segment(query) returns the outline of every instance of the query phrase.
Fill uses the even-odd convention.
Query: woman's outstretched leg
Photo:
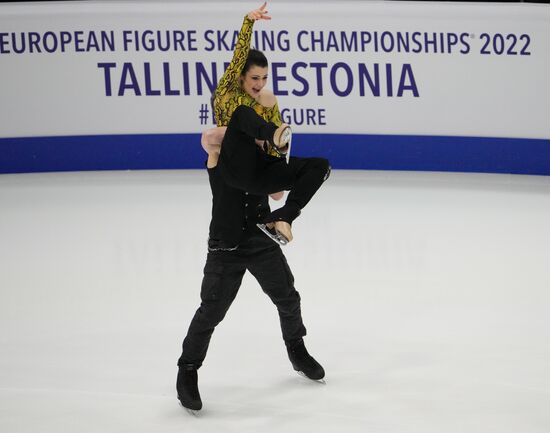
[[[226,129],[221,148],[219,161],[222,177],[230,186],[247,191],[256,188],[258,177],[262,175],[263,165],[262,161],[265,153],[261,144],[269,141],[274,147],[280,138],[280,134],[289,126],[284,124],[279,127],[273,123],[266,121],[251,108],[247,106],[239,106],[234,112]]]
[[[274,240],[282,244],[292,240],[291,225],[331,172],[328,160],[321,158],[289,158],[288,163],[285,157],[273,157],[260,150],[256,140],[268,141],[272,146],[285,150],[290,136],[288,125],[277,126],[261,118],[251,107],[239,106],[234,112],[226,131],[221,150],[219,164],[222,176],[229,185],[256,194],[270,194],[283,190],[290,191],[284,206],[270,214],[260,227],[270,235],[280,232],[284,237],[277,236]]]
[[[330,174],[330,168],[328,160],[321,158],[299,158],[291,157],[288,164],[274,163],[266,168],[260,180],[260,189],[266,192],[283,189],[290,191],[284,206],[270,213],[259,226],[265,232],[277,242],[283,245],[292,240],[291,224],[300,214],[302,209],[306,206],[317,191]]]

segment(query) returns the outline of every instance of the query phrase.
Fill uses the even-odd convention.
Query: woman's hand
[[[265,10],[267,3],[268,2],[264,2],[264,4],[258,9],[251,11],[247,14],[248,18],[255,21],[260,20],[271,20],[271,16],[267,15],[268,11],[266,10]]]

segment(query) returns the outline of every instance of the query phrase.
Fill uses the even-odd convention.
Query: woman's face
[[[252,65],[244,75],[241,75],[241,84],[243,91],[250,95],[254,99],[258,98],[259,94],[263,87],[267,84],[268,72],[268,68],[255,65]]]

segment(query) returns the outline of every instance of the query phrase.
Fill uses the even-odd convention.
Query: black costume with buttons
[[[300,295],[294,287],[294,278],[280,247],[258,229],[255,224],[270,212],[267,195],[255,195],[228,186],[220,176],[219,167],[208,169],[213,196],[212,219],[210,226],[210,237],[208,243],[208,252],[201,289],[201,303],[192,320],[182,346],[182,353],[178,363],[181,366],[191,365],[198,369],[204,361],[212,333],[217,325],[224,317],[236,296],[246,269],[256,278],[263,290],[275,304],[278,310],[283,338],[288,345],[306,335],[306,329],[302,321],[300,305]]]

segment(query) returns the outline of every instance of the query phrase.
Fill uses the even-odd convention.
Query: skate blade
[[[197,418],[201,415],[199,415],[199,411],[190,409],[189,408],[185,408],[188,413],[194,417],[198,417]]]
[[[280,245],[283,246],[288,244],[288,239],[279,232],[274,229],[275,228],[271,229],[267,227],[267,224],[257,223],[257,227],[259,228],[269,237],[275,242]]]
[[[200,411],[198,410],[191,409],[184,406],[182,402],[178,399],[178,401],[181,407],[186,410],[189,414],[195,417],[199,417],[200,415]]]
[[[287,146],[288,146],[287,151],[285,156],[287,164],[289,163],[290,154],[291,150],[292,136],[292,132],[289,138]]]
[[[304,378],[308,380],[309,381],[315,382],[321,384],[326,385],[326,382],[324,378],[316,380],[317,379],[312,379],[310,378],[301,371],[297,371],[298,375],[299,375]]]

